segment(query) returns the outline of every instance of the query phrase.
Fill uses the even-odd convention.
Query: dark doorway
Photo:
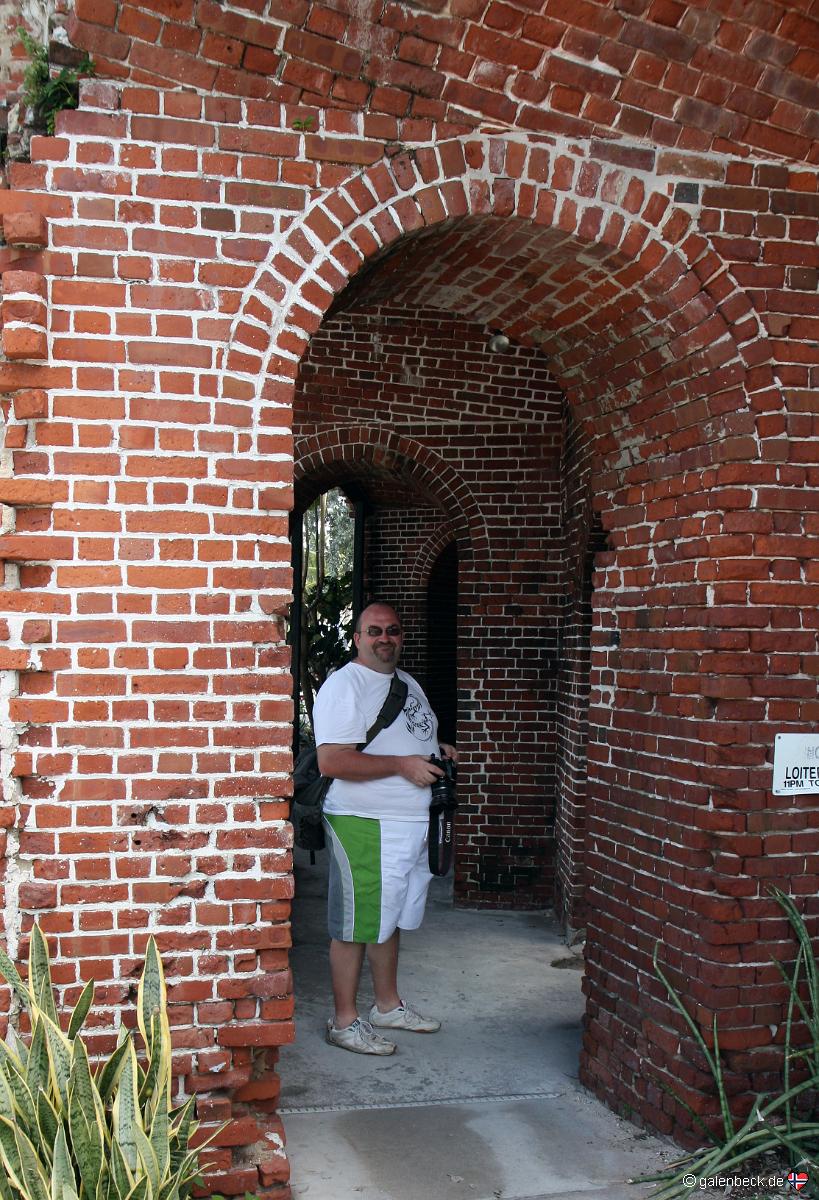
[[[455,744],[457,717],[457,629],[458,607],[458,558],[457,543],[453,541],[440,554],[432,567],[427,586],[426,602],[427,652],[427,693],[431,704],[439,719],[439,737],[443,741]]]

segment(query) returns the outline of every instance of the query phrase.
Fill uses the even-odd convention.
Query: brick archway
[[[783,407],[767,341],[752,305],[706,237],[692,231],[690,216],[633,170],[562,147],[558,150],[488,135],[460,140],[382,161],[316,204],[289,232],[285,248],[260,269],[247,303],[238,315],[225,365],[225,385],[246,399],[288,403],[308,341],[345,287],[362,287],[394,304],[419,293],[423,303],[465,314],[543,351],[592,442],[595,456],[594,490],[611,548],[598,559],[593,637],[588,832],[591,838],[588,1021],[581,1077],[611,1102],[622,1100],[668,1130],[680,1119],[671,1103],[659,1113],[646,1070],[674,1078],[674,1060],[642,1020],[637,992],[664,1010],[663,990],[652,976],[650,950],[657,938],[668,939],[694,1002],[708,991],[708,963],[722,960],[718,899],[704,894],[693,908],[661,847],[672,837],[693,862],[705,826],[728,847],[741,825],[706,815],[710,790],[730,786],[731,771],[707,765],[721,762],[721,718],[709,695],[741,695],[732,680],[715,677],[733,665],[712,657],[715,680],[700,679],[698,663],[677,655],[675,634],[714,653],[723,644],[706,612],[724,592],[710,584],[709,539],[732,529],[730,485],[738,464],[755,462],[760,453],[760,416]],[[643,621],[644,608],[664,614],[662,626]],[[750,785],[747,771],[733,774],[737,788]],[[646,837],[646,812],[659,834]],[[654,901],[659,880],[665,901]]]
[[[639,171],[584,155],[577,149],[532,146],[517,136],[474,135],[383,160],[317,201],[291,230],[284,246],[259,267],[233,324],[221,382],[225,395],[250,400],[262,385],[265,398],[280,401],[289,396],[302,354],[333,300],[368,263],[377,262],[398,243],[410,246],[415,271],[419,237],[467,226],[480,233],[482,222],[502,220],[512,231],[512,250],[558,254],[556,278],[534,281],[515,296],[506,296],[497,278],[488,280],[503,302],[495,316],[499,327],[524,344],[538,344],[550,357],[557,377],[585,421],[605,416],[613,464],[629,451],[624,413],[634,402],[634,382],[657,373],[663,388],[687,389],[693,375],[722,370],[722,390],[741,389],[735,407],[744,408],[751,394],[776,389],[768,343],[757,312],[706,238],[692,231],[691,215],[655,189]],[[647,430],[634,436],[663,443],[663,426],[655,400]],[[457,291],[453,304],[477,305],[468,286]],[[471,246],[467,239],[463,266],[469,261]],[[435,241],[430,257],[435,261],[440,243]],[[665,346],[653,345],[658,329]]]
[[[466,553],[467,549],[463,543],[457,525],[448,521],[429,542],[425,547],[423,552],[417,556],[411,565],[408,579],[411,587],[422,588],[426,587],[434,564],[443,551],[454,541],[458,543],[458,553]]]
[[[345,469],[366,474],[370,470],[398,474],[408,485],[431,498],[446,516],[450,527],[463,539],[464,551],[476,573],[486,572],[489,538],[484,518],[467,485],[452,467],[422,443],[377,425],[360,425],[329,428],[298,440],[294,447],[294,474],[298,507],[306,507],[319,493],[335,483]]]

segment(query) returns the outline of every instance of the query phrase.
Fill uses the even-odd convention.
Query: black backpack
[[[292,773],[293,791],[290,819],[293,826],[295,846],[312,852],[325,848],[325,837],[322,819],[324,800],[332,779],[321,775],[318,765],[317,749],[313,746],[302,750],[297,757]],[[383,705],[375,721],[368,731],[365,741],[356,748],[361,752],[384,729],[394,721],[403,708],[408,690],[407,684],[395,673]]]

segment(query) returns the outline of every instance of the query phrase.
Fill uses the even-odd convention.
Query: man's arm
[[[380,779],[395,775],[401,776],[418,787],[426,787],[443,774],[441,770],[433,765],[423,755],[380,755],[363,753],[353,745],[325,743],[318,747],[317,753],[319,770],[325,777],[342,779],[355,782]]]

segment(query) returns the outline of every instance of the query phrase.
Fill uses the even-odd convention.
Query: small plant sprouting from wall
[[[79,84],[81,78],[95,75],[94,63],[87,53],[77,67],[64,67],[53,77],[47,47],[40,44],[23,28],[19,26],[18,33],[30,61],[23,78],[22,100],[32,114],[31,123],[36,131],[53,136],[57,113],[67,109],[76,109],[79,101]]]

